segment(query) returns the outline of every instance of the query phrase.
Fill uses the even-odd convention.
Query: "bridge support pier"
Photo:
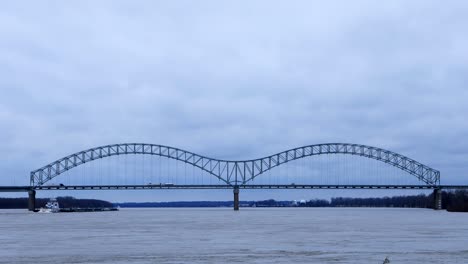
[[[28,201],[28,210],[30,211],[34,211],[35,209],[36,195],[36,191],[34,190],[29,190],[28,193],[29,198]]]
[[[237,211],[239,210],[239,187],[237,186],[235,186],[233,190],[234,196],[234,210]]]
[[[441,210],[442,208],[442,193],[441,189],[435,189],[433,190],[434,204],[434,210]]]

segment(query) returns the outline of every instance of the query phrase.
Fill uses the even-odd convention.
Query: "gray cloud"
[[[467,3],[460,1],[441,3],[434,1],[394,1],[387,3],[368,1],[323,3],[304,1],[289,3],[258,1],[246,3],[221,3],[216,1],[164,3],[145,1],[137,3],[111,1],[43,4],[31,1],[27,6],[5,2],[0,11],[0,122],[1,153],[7,153],[0,164],[1,184],[12,183],[12,176],[27,180],[29,170],[76,151],[98,145],[120,142],[151,142],[177,146],[214,157],[239,159],[256,157],[300,145],[327,142],[353,142],[379,146],[397,151],[440,169],[445,182],[463,182],[468,170],[466,148],[468,103],[467,77],[468,66]]]

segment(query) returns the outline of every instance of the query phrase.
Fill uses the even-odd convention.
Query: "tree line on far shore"
[[[106,201],[93,199],[77,199],[73,197],[65,196],[67,197],[58,197],[56,198],[61,208],[100,208],[113,207],[112,203]],[[0,209],[19,209],[28,208],[28,198],[0,198]],[[44,198],[36,198],[36,208],[44,207],[49,200],[50,199]]]
[[[240,207],[390,207],[413,208],[433,208],[435,204],[434,198],[432,194],[428,195],[421,194],[419,195],[370,198],[346,198],[340,197],[329,200],[321,199],[317,199],[297,201],[277,201],[273,199],[258,201],[240,201]],[[137,203],[133,202],[121,203],[115,204],[121,207],[138,208],[157,208],[180,207],[233,207],[233,201],[174,201],[172,202],[149,202]],[[442,192],[442,208],[451,211],[468,212],[468,191],[456,191],[454,192]]]
[[[448,211],[459,212],[468,212],[468,191],[464,190],[457,190],[459,191],[451,192],[442,192],[442,207],[443,209],[447,209]]]
[[[344,197],[333,198],[329,201],[320,199],[307,201],[304,203],[299,203],[298,206],[309,207],[391,207],[414,208],[434,208],[435,202],[433,194],[428,195],[420,194],[421,195],[387,197],[371,198],[342,198]],[[442,191],[442,209],[455,212],[468,212],[468,191],[464,190],[459,190],[450,192]]]
[[[351,198],[337,197],[330,200],[320,199],[314,199],[306,201],[276,201],[272,199],[263,201],[241,201],[241,206],[246,207],[311,207],[390,207],[413,208],[433,208],[435,204],[433,194],[427,195],[421,194],[419,195],[370,198]],[[170,202],[125,203],[113,204],[107,201],[92,199],[77,199],[73,197],[58,197],[57,199],[61,208],[100,208],[117,206],[126,207],[232,207],[233,201],[192,201]],[[461,190],[456,191],[442,192],[442,208],[454,212],[468,212],[468,191]],[[0,198],[0,209],[16,209],[27,208],[28,198]],[[36,199],[36,208],[45,206],[48,199],[40,198]]]

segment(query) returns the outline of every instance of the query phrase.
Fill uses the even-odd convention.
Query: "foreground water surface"
[[[74,213],[44,214],[30,213],[23,210],[0,210],[0,263],[210,263],[382,263],[387,255],[392,263],[468,263],[468,214],[422,209],[301,208],[242,208],[238,213],[229,208],[192,209],[179,208],[175,209],[122,209],[116,212]]]

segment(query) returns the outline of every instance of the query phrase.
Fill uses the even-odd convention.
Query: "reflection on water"
[[[175,209],[123,209],[117,212],[43,214],[30,213],[23,210],[0,210],[0,263],[212,263],[382,263],[387,255],[392,263],[468,263],[468,214],[421,209],[283,208],[243,208],[238,213],[229,208],[193,209]]]

